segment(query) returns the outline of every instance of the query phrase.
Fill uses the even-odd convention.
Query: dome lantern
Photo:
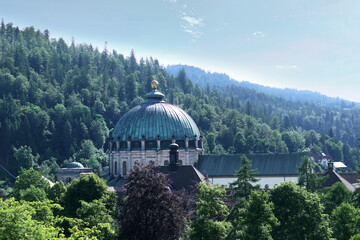
[[[162,101],[164,97],[165,97],[163,93],[162,93],[157,90],[158,84],[159,83],[155,80],[154,79],[151,83],[151,87],[153,90],[149,93],[148,93],[146,97],[148,101]]]

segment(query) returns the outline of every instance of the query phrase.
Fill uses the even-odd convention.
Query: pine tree
[[[229,188],[227,189],[231,192],[231,196],[238,200],[243,199],[248,200],[249,197],[251,193],[251,191],[259,189],[260,185],[252,185],[259,181],[260,180],[254,176],[257,174],[257,170],[253,169],[251,169],[252,167],[251,161],[244,155],[242,155],[241,158],[241,166],[238,171],[237,169],[235,175],[236,179],[235,181],[229,184]]]

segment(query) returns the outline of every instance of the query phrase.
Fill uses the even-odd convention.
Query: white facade
[[[282,183],[283,182],[287,181],[291,181],[295,183],[298,183],[298,176],[290,175],[287,176],[285,175],[281,176],[257,176],[255,177],[261,179],[255,184],[259,184],[261,188],[265,188],[267,184],[267,188],[271,188]],[[209,177],[209,180],[212,184],[225,186],[229,186],[229,183],[236,181],[236,177]]]
[[[140,164],[146,165],[149,164],[157,166],[163,166],[169,164],[169,151],[171,151],[167,149],[165,150],[137,150],[113,151],[109,152],[109,158],[110,162],[109,167],[110,175],[115,177],[120,176],[125,177],[135,165]],[[203,151],[202,147],[195,149],[179,149],[179,165],[193,165],[198,161],[198,157]]]

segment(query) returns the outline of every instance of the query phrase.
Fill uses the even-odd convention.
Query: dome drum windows
[[[153,150],[157,149],[157,141],[155,140],[148,140],[150,141],[145,141],[145,149],[148,150]]]
[[[195,148],[195,140],[189,140],[189,148]]]
[[[185,148],[185,141],[183,140],[179,140],[175,142],[179,145],[179,148]]]
[[[132,141],[131,144],[131,150],[141,150],[141,141]]]
[[[170,140],[162,140],[160,144],[162,150],[168,150],[169,149],[169,145],[173,142]]]

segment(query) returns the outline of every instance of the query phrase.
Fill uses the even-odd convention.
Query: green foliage
[[[291,182],[285,182],[270,191],[270,199],[274,204],[274,214],[281,224],[274,227],[272,235],[274,239],[285,239],[283,240],[292,239],[312,239],[317,240],[326,239],[330,239],[331,232],[329,226],[329,221],[327,215],[323,214],[323,207],[317,194],[308,192],[304,189]]]
[[[267,193],[263,191],[252,191],[248,203],[246,203],[244,212],[242,214],[242,225],[243,231],[241,239],[248,240],[268,240],[272,239],[271,232],[273,227],[280,225],[273,213],[273,203],[269,201]]]
[[[90,202],[81,201],[81,207],[76,210],[76,213],[77,217],[83,220],[88,223],[91,227],[95,226],[100,223],[107,223],[112,224],[115,220],[111,217],[111,213],[110,209],[107,209],[105,203],[101,200],[92,200],[94,201]]]
[[[51,157],[51,158],[42,162],[39,167],[41,173],[49,179],[53,181],[55,180],[55,177],[58,170],[60,168],[56,161],[57,160],[53,157]]]
[[[34,156],[32,153],[32,151],[31,147],[27,146],[21,146],[20,148],[16,149],[14,149],[14,158],[15,158],[19,169],[21,168],[28,169],[34,166],[35,157]]]
[[[31,168],[27,170],[23,169],[20,172],[20,174],[16,179],[14,187],[13,195],[17,201],[18,200],[22,199],[22,197],[23,197],[27,198],[22,200],[24,200],[29,199],[35,200],[37,199],[42,200],[46,197],[46,193],[49,189],[50,188],[50,184],[43,178],[39,172]]]
[[[314,167],[314,161],[307,156],[304,156],[300,165],[298,168],[298,185],[304,187],[305,187],[306,190],[310,192],[314,192],[319,183],[320,179],[319,178],[315,172]]]
[[[331,225],[333,232],[333,236],[338,240],[346,240],[350,239],[350,237],[358,233],[359,233],[360,216],[358,211],[355,207],[348,203],[343,203],[334,209],[331,215]]]
[[[27,201],[35,202],[38,201],[46,201],[47,199],[47,195],[44,189],[34,187],[34,185],[30,185],[30,187],[26,189],[23,189],[19,191],[19,199]]]
[[[241,199],[248,199],[248,198],[253,190],[257,190],[261,186],[257,185],[253,185],[260,179],[255,178],[256,173],[257,175],[257,170],[255,169],[251,169],[252,167],[251,161],[244,155],[242,156],[241,157],[241,165],[240,169],[236,171],[235,175],[236,179],[235,181],[229,184],[229,189],[228,189],[231,193],[232,197],[233,197],[238,200]]]
[[[54,239],[58,237],[59,233],[59,229],[45,223],[45,222],[37,220],[32,217],[36,214],[36,210],[25,202],[19,203],[12,198],[4,201],[0,198],[0,235],[2,239]]]
[[[54,202],[55,203],[61,203],[61,201],[64,197],[65,193],[66,193],[67,189],[62,181],[58,181],[60,182],[56,182],[48,191],[48,198]]]
[[[218,219],[224,219],[228,213],[228,209],[223,200],[225,192],[225,189],[219,186],[208,186],[203,183],[199,183],[198,189],[199,191],[199,196],[196,204],[198,216],[197,220],[191,222],[190,239],[204,239],[214,240],[221,239],[225,238],[227,230],[230,228],[231,224],[227,222],[223,221],[219,221]]]
[[[343,183],[339,182],[338,182],[336,183],[330,187],[321,189],[319,192],[323,194],[320,194],[320,195],[322,199],[322,202],[325,208],[324,212],[330,215],[332,211],[342,203],[345,202],[350,203],[352,198],[352,193],[347,189]]]
[[[89,202],[100,199],[107,194],[107,186],[104,180],[100,178],[95,174],[86,174],[88,175],[83,175],[76,179],[69,185],[67,190],[64,196],[64,206],[66,215],[74,217],[77,209],[81,207],[81,201]]]
[[[357,234],[353,236],[349,239],[352,240],[360,240],[360,234]]]

